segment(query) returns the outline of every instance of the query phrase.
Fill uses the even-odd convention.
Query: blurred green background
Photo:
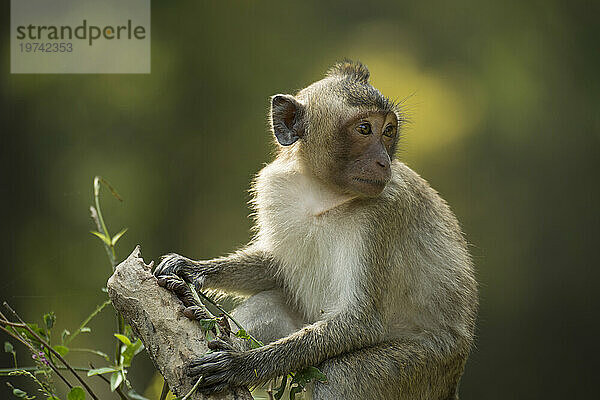
[[[106,295],[100,291],[110,272],[100,241],[89,234],[93,175],[108,178],[125,200],[122,204],[103,194],[104,215],[113,233],[127,226],[129,230],[118,246],[119,259],[125,258],[138,243],[147,262],[171,251],[195,258],[210,258],[231,251],[249,239],[251,223],[247,206],[249,181],[272,156],[272,140],[266,126],[269,95],[292,92],[320,78],[329,65],[344,57],[361,60],[371,69],[372,83],[391,98],[404,99],[411,123],[405,127],[399,157],[429,181],[453,207],[471,244],[481,287],[477,342],[461,384],[462,399],[533,399],[586,398],[597,391],[594,378],[598,370],[598,263],[600,116],[598,2],[562,1],[381,1],[277,2],[257,1],[152,1],[152,71],[151,75],[10,75],[8,53],[8,2],[3,2],[3,57],[0,67],[0,169],[2,176],[0,295],[31,321],[52,309],[58,316],[58,330],[73,329]],[[95,336],[81,337],[81,347],[95,346],[112,353],[113,314],[108,310],[91,324]],[[149,384],[154,369],[148,359],[135,360],[132,381],[141,390]],[[0,354],[0,368],[11,365],[10,356]],[[8,398],[4,379],[0,380],[0,397]],[[20,348],[20,362],[27,365],[29,356]]]

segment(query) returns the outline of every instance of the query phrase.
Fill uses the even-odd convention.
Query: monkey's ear
[[[289,95],[277,94],[272,97],[271,102],[271,123],[274,134],[279,143],[283,146],[288,146],[294,143],[304,135],[304,125],[303,121],[304,113],[304,106],[296,100],[293,96]]]

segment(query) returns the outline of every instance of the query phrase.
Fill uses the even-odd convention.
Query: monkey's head
[[[400,114],[395,105],[369,83],[369,70],[359,62],[346,61],[334,65],[322,80],[315,82],[295,95],[278,94],[271,98],[271,127],[283,153],[298,159],[314,176],[341,192],[371,197],[379,195],[391,178],[391,164],[397,145]]]

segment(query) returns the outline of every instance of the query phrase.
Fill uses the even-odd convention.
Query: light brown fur
[[[327,375],[329,382],[315,384],[312,397],[319,400],[348,399],[455,399],[460,378],[472,344],[477,305],[477,292],[472,265],[459,224],[446,203],[422,178],[398,160],[390,161],[391,178],[376,196],[364,195],[352,186],[343,186],[333,178],[340,159],[340,124],[366,111],[377,113],[395,113],[400,124],[403,120],[398,109],[368,84],[368,71],[362,64],[346,63],[335,66],[326,78],[291,96],[278,98],[273,111],[273,129],[282,146],[276,159],[259,173],[253,185],[256,231],[255,237],[247,247],[227,257],[206,261],[192,261],[176,255],[168,256],[157,269],[157,275],[174,273],[196,282],[198,286],[252,297],[235,314],[261,337],[272,342],[261,348],[240,352],[223,351],[192,362],[192,374],[204,374],[208,382],[203,388],[207,393],[231,385],[255,384],[315,364]],[[355,173],[377,174],[379,170],[360,167]],[[388,149],[392,158],[398,138]]]

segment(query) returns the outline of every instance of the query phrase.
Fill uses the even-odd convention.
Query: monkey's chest
[[[263,243],[278,261],[280,266],[279,274],[294,302],[305,315],[308,321],[315,321],[348,307],[360,300],[359,283],[364,270],[362,256],[363,243],[360,226],[355,219],[344,219],[335,214],[315,216],[306,211],[291,218],[282,214],[271,219],[274,224],[260,231],[259,236]]]

